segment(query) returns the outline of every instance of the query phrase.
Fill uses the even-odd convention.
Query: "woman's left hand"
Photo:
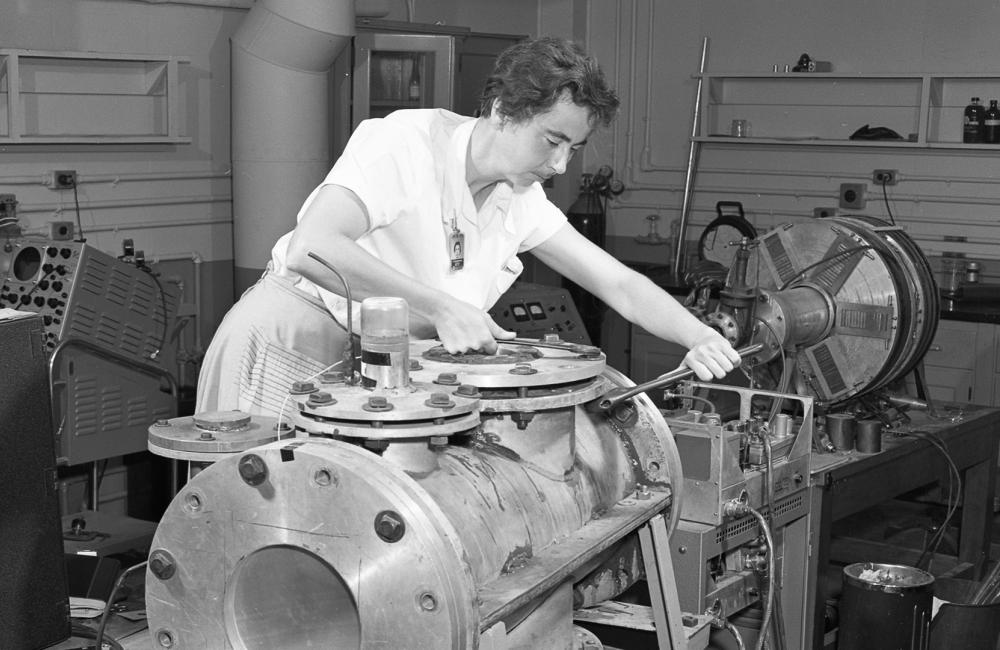
[[[700,380],[709,381],[715,378],[723,378],[741,363],[741,358],[739,354],[724,337],[713,330],[713,331],[692,345],[684,359],[683,365],[693,370]]]

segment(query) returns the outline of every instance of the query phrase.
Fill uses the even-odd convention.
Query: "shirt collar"
[[[446,180],[444,191],[450,192],[448,199],[450,204],[461,208],[462,220],[473,225],[477,224],[477,215],[473,198],[465,181],[465,172],[470,140],[479,118],[473,118],[459,125],[452,134],[450,153],[445,163],[447,166],[444,172]],[[514,191],[509,183],[501,182],[495,185],[486,203],[492,205],[492,209],[500,213],[503,219],[504,229],[514,235],[516,230],[509,216],[509,208]]]

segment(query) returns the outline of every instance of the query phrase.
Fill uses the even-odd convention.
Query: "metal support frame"
[[[688,646],[683,624],[682,614],[677,593],[673,565],[669,550],[669,535],[666,524],[666,520],[662,514],[657,514],[638,530],[652,606],[657,638],[658,650],[687,650]]]

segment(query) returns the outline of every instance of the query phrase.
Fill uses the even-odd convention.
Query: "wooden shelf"
[[[184,58],[166,56],[0,49],[0,144],[131,143],[189,143],[191,139],[182,135],[178,83],[178,64],[189,62]]]
[[[891,148],[1000,150],[1000,145],[962,143],[963,112],[971,97],[979,96],[985,105],[989,99],[1000,97],[1000,75],[976,73],[966,74],[737,73],[704,73],[701,99],[703,109],[698,142],[719,144],[794,146],[837,146]],[[896,131],[904,140],[849,140],[850,134],[866,124],[873,127],[884,126]],[[736,118],[750,121],[751,138],[729,137],[730,124]]]

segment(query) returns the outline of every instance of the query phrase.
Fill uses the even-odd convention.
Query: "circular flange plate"
[[[167,420],[164,424],[154,424],[148,428],[148,447],[151,452],[161,456],[188,461],[214,462],[223,456],[238,452],[294,435],[290,428],[281,436],[276,429],[277,419],[269,416],[251,415],[237,411],[209,412]],[[240,421],[244,426],[230,428]]]
[[[606,367],[606,356],[597,348],[566,343],[556,344],[539,341],[535,343],[522,343],[500,342],[496,356],[479,353],[461,355],[449,355],[436,341],[411,341],[410,358],[418,360],[422,369],[410,371],[411,379],[432,383],[439,380],[443,374],[461,384],[467,384],[480,388],[514,388],[566,384],[590,379],[599,375]]]
[[[448,435],[473,428],[479,424],[479,394],[473,387],[457,385],[444,386],[413,381],[406,389],[376,390],[342,384],[323,384],[320,391],[295,397],[297,407],[296,426],[310,433],[373,439],[413,438]]]

